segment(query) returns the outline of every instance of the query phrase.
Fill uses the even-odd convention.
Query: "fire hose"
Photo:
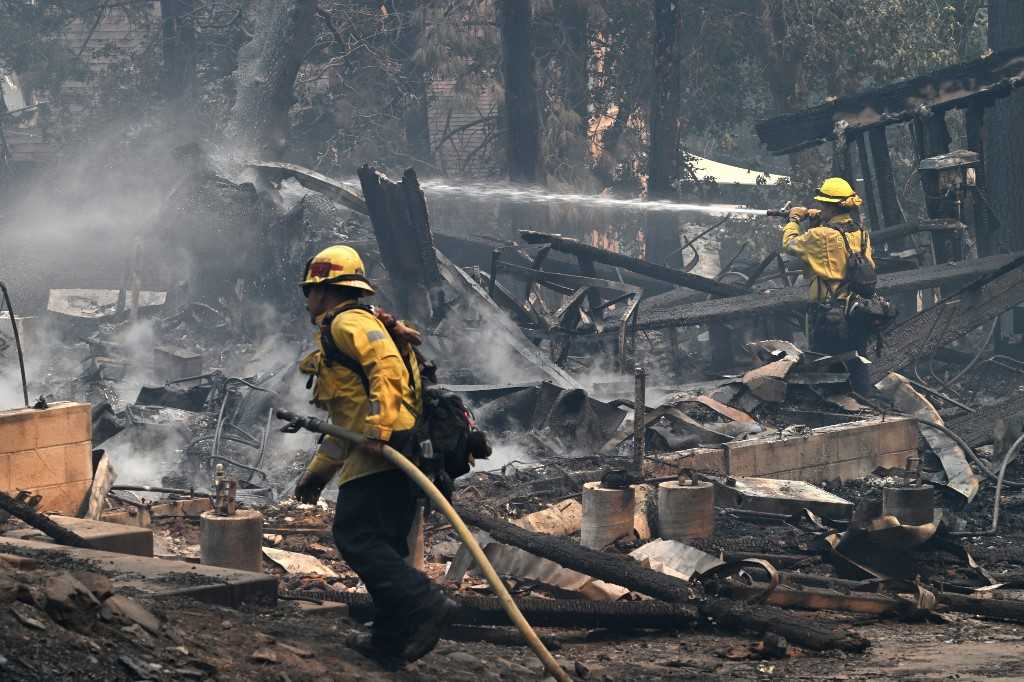
[[[384,445],[381,450],[384,457],[408,476],[427,494],[431,501],[448,519],[463,541],[494,591],[507,615],[523,636],[532,650],[540,660],[549,674],[560,682],[570,682],[570,678],[548,650],[523,615],[467,526],[446,498],[427,476],[409,459],[390,446]],[[285,410],[278,410],[275,416],[289,423],[283,430],[294,432],[301,428],[317,433],[335,436],[356,445],[362,445],[367,439],[363,435],[337,426],[313,417],[301,417]]]

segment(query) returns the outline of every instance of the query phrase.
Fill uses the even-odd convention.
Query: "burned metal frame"
[[[585,314],[582,305],[585,298],[588,304],[587,311],[595,317],[591,321],[597,334],[601,334],[605,330],[600,321],[600,313],[610,307],[628,299],[622,315],[618,316],[618,361],[620,368],[627,366],[628,342],[635,333],[636,313],[644,292],[641,287],[594,277],[547,272],[541,269],[544,259],[551,249],[543,248],[534,259],[535,267],[529,268],[505,262],[496,256],[492,261],[489,282],[496,287],[498,274],[505,272],[526,281],[526,307],[546,324],[546,331],[552,340],[552,359],[558,364],[564,363],[572,343],[572,337],[580,334],[579,325]],[[554,313],[534,310],[529,300],[535,285],[540,285],[569,297]],[[614,292],[611,296],[601,297],[604,292]]]

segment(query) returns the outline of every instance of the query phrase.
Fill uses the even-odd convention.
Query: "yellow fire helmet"
[[[304,287],[321,284],[334,284],[364,291],[366,296],[376,292],[365,276],[365,270],[362,260],[357,251],[350,247],[342,245],[336,245],[324,249],[308,261],[304,273],[304,279],[300,284]]]
[[[849,208],[851,208],[862,205],[862,201],[848,181],[839,177],[831,177],[824,180],[819,189],[817,195],[813,198],[819,202],[837,204]]]

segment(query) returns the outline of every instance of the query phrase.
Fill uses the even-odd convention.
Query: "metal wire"
[[[969,363],[959,372],[951,378],[942,383],[939,387],[940,390],[944,390],[972,369],[987,348],[993,336],[999,320],[997,316],[992,322],[988,333],[985,339]]]
[[[6,284],[0,280],[0,288],[9,314],[15,342],[18,358],[23,391],[24,402],[26,408],[30,407],[30,403],[28,395],[27,382],[22,345],[21,344],[20,335],[14,311]]]

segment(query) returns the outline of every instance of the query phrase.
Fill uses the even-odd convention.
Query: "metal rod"
[[[18,356],[20,372],[22,384],[25,407],[30,407],[27,385],[27,381],[23,353],[18,326],[8,290],[4,282],[0,280],[0,290],[3,294],[5,304],[9,313]]]
[[[634,421],[634,434],[633,467],[636,475],[642,478],[645,443],[645,423],[646,375],[643,367],[637,366],[635,370]]]
[[[199,497],[208,496],[208,494],[200,491],[160,487],[141,485],[115,485],[111,487],[111,491],[137,491],[152,492],[168,494],[185,495],[192,497]]]
[[[253,471],[250,472],[247,480],[251,482],[254,473],[261,466],[265,453],[269,438],[273,416],[274,416],[274,409],[272,406],[268,411],[267,419],[259,448],[257,460]]]
[[[490,272],[490,276],[488,284],[488,293],[489,297],[494,298],[496,290],[497,282],[498,266],[501,253],[501,249],[494,249],[491,255]]]

